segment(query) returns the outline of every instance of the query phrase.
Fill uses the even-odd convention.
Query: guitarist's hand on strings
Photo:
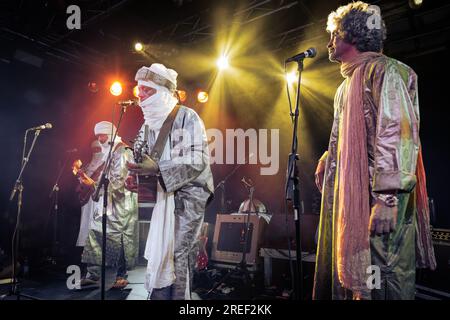
[[[80,176],[80,179],[81,183],[82,183],[87,186],[93,186],[95,183],[96,182],[84,173],[83,172]]]
[[[147,155],[143,155],[142,158],[142,162],[137,164],[133,163],[127,162],[127,167],[129,171],[133,174],[144,175],[155,175],[158,173],[159,169],[158,164],[152,159]]]

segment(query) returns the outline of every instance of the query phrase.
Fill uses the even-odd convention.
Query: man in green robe
[[[358,1],[339,8],[328,16],[327,30],[331,36],[328,46],[330,61],[340,63],[341,73],[345,79],[336,92],[334,103],[334,119],[328,149],[319,161],[316,172],[316,182],[322,194],[321,215],[313,295],[313,299],[415,299],[415,266],[435,268],[436,264],[429,230],[429,214],[419,135],[419,109],[417,87],[417,75],[410,67],[381,53],[386,30],[378,7]]]
[[[111,144],[112,150],[110,170],[108,174],[109,183],[107,195],[107,218],[106,253],[105,264],[108,268],[106,274],[107,281],[115,275],[116,279],[114,283],[114,288],[123,288],[128,284],[127,277],[127,271],[135,266],[138,258],[138,218],[137,195],[125,188],[125,180],[128,175],[127,162],[132,161],[133,155],[119,136],[115,136],[114,143],[112,140],[117,129],[113,124],[107,121],[101,121],[95,125],[94,132],[101,145],[103,157],[103,162],[107,160]],[[81,280],[81,285],[97,284],[100,280],[102,259],[102,234],[103,190],[101,190],[99,200],[94,203],[94,211],[82,257],[82,262],[87,264],[88,273],[85,278]],[[96,189],[98,183],[92,181]]]

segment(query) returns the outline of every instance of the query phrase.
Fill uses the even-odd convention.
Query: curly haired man
[[[410,67],[382,53],[386,29],[378,7],[358,1],[339,8],[328,16],[327,30],[330,34],[328,48],[330,61],[339,63],[344,80],[337,90],[334,101],[334,119],[328,149],[319,161],[316,172],[316,183],[322,194],[321,217],[313,295],[313,299],[415,299],[415,266],[435,268],[436,263],[430,237],[428,205],[419,134],[419,108],[417,88],[417,75]]]

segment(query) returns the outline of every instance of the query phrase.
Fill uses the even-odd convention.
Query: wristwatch
[[[399,201],[397,196],[390,194],[378,194],[376,198],[384,202],[386,206],[390,207],[394,207],[398,205]]]

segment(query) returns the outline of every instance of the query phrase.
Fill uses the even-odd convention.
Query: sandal
[[[112,288],[117,289],[122,289],[126,287],[129,283],[129,281],[127,279],[119,277],[117,277],[115,283],[114,283]]]

